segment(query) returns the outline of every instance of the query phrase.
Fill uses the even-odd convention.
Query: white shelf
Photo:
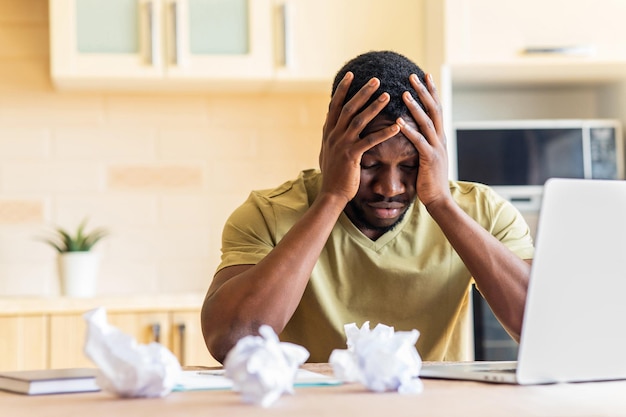
[[[454,64],[448,65],[454,87],[477,87],[514,85],[519,87],[529,85],[542,85],[559,86],[588,84],[597,85],[626,81],[626,62],[610,61],[582,61],[578,59],[564,58],[539,58],[513,62],[469,64]]]

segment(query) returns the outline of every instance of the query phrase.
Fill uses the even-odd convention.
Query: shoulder
[[[534,253],[533,242],[528,224],[518,209],[509,201],[496,192],[493,188],[483,184],[477,183],[457,181],[450,181],[451,193],[459,205],[465,211],[494,236],[522,258],[531,259]]]
[[[305,170],[300,173],[297,178],[287,181],[279,186],[271,189],[257,190],[251,192],[246,203],[261,206],[266,206],[276,208],[284,207],[294,209],[297,207],[304,206],[308,207],[318,194],[321,183],[321,173],[317,170]]]
[[[277,187],[271,189],[257,190],[251,192],[245,202],[235,209],[229,217],[226,226],[246,230],[250,229],[267,228],[276,231],[286,229],[298,219],[308,208],[319,192],[319,184],[321,184],[321,174],[315,170],[301,171],[297,178],[286,182]]]
[[[473,182],[463,181],[456,181],[450,180],[449,183],[450,189],[453,194],[466,195],[474,194],[477,195],[484,195],[494,193],[495,195],[495,191],[489,186],[485,184]]]
[[[460,181],[449,181],[451,194],[458,204],[469,203],[483,205],[501,205],[508,202],[508,201],[498,194],[494,189],[487,185],[480,183]]]
[[[469,214],[486,227],[493,222],[506,219],[507,224],[517,218],[523,220],[520,212],[511,202],[500,195],[491,187],[487,185],[479,183],[459,181],[450,181],[450,188],[452,196],[460,207]]]

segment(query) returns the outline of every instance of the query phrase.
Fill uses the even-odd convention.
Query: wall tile
[[[202,97],[193,96],[160,95],[107,95],[105,105],[107,122],[114,126],[123,125],[130,125],[154,128],[159,127],[179,126],[186,128],[192,126],[205,127],[208,122],[205,101]]]
[[[214,96],[209,99],[208,104],[209,117],[212,125],[218,127],[242,126],[251,127],[272,127],[280,129],[287,127],[305,127],[318,118],[310,113],[311,107],[307,106],[306,97],[298,94],[276,93],[249,97],[236,95]]]
[[[2,168],[2,185],[1,190],[8,192],[38,192],[45,193],[53,191],[60,192],[81,192],[96,191],[102,188],[103,180],[102,170],[99,165],[79,162],[64,162],[60,161],[55,163],[46,162],[38,164],[33,162],[15,163],[5,163]]]
[[[44,203],[40,200],[18,200],[4,199],[0,198],[0,224],[20,224],[39,223],[43,221],[44,217]]]
[[[24,92],[12,93],[8,92],[0,96],[0,121],[4,127],[22,127],[26,126],[35,127],[41,126],[45,127],[64,126],[81,126],[100,127],[104,119],[104,110],[102,106],[102,100],[98,95],[76,94],[58,94],[54,92]]]
[[[251,128],[233,127],[229,129],[223,128],[173,129],[161,129],[159,133],[159,153],[162,158],[171,159],[189,159],[200,158],[206,160],[214,160],[235,155],[243,157],[254,157],[256,153],[257,129]]]
[[[319,153],[322,138],[321,127],[318,131],[288,128],[283,129],[278,132],[272,129],[262,128],[259,133],[258,148],[258,158],[262,161],[271,161],[280,165],[287,165],[288,161],[296,160],[304,165],[300,169],[314,168],[318,166]]]
[[[111,161],[130,160],[135,161],[139,160],[154,161],[156,157],[156,130],[148,128],[115,128],[105,126],[96,129],[85,127],[74,128],[70,127],[64,128],[58,128],[53,131],[53,151],[55,157],[67,159],[113,160]]]
[[[155,240],[155,254],[160,261],[166,260],[179,261],[206,259],[209,252],[209,237],[206,230],[198,230],[197,228],[183,227],[179,227],[173,228],[162,228],[159,234],[159,238]]]
[[[213,209],[212,202],[209,196],[193,194],[191,195],[167,195],[159,197],[159,224],[169,227],[201,226],[206,227],[210,224],[210,219],[213,213]]]
[[[106,296],[110,295],[154,294],[162,292],[158,286],[158,268],[155,262],[139,262],[119,261],[117,262],[103,262],[99,272],[97,289],[98,294]]]
[[[135,165],[131,166],[112,166],[108,168],[108,187],[111,189],[132,189],[136,190],[157,189],[181,190],[194,189],[201,189],[204,182],[204,175],[202,167],[196,166],[173,165],[161,166],[144,166]]]
[[[91,193],[61,194],[56,196],[53,205],[56,220],[61,224],[71,227],[77,226],[82,219],[87,216],[89,224],[95,227],[104,227],[110,230],[113,235],[121,234],[129,227],[145,227],[157,225],[158,209],[157,196],[149,194],[135,194],[102,192],[104,193]]]
[[[0,294],[6,295],[25,296],[55,296],[60,294],[58,276],[55,268],[56,264],[52,261],[48,263],[24,263],[18,262],[4,263],[0,263]]]
[[[202,290],[199,292],[205,292],[209,286],[214,272],[214,268],[210,267],[206,261],[191,261],[179,262],[173,261],[171,262],[162,262],[159,269],[158,285],[161,290],[166,293],[180,293]]]
[[[158,255],[159,241],[164,238],[160,230],[155,227],[150,228],[142,227],[128,227],[122,230],[118,229],[112,229],[112,233],[108,240],[109,246],[107,254],[109,258],[116,263],[125,262],[143,262],[156,264],[158,260]]]
[[[44,128],[36,128],[20,127],[6,128],[0,127],[0,160],[13,160],[17,159],[28,160],[43,160],[49,156],[49,131]]]

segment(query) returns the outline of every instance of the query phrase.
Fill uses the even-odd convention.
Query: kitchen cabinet
[[[359,53],[375,49],[394,49],[420,62],[423,48],[423,0],[394,0],[390,2],[370,0],[120,0],[105,2],[94,0],[50,0],[51,77],[58,88],[196,91],[233,90],[259,91],[269,89],[328,90],[335,73],[344,62]]]
[[[89,366],[95,366],[83,353],[86,333],[86,324],[82,314],[51,314],[50,319],[49,362],[49,368],[59,368]],[[169,348],[169,332],[170,326],[168,312],[131,312],[127,313],[119,312],[108,313],[107,318],[110,324],[118,328],[125,333],[131,335],[141,344],[146,344],[156,340]]]
[[[109,323],[135,338],[138,343],[145,344],[156,341],[171,350],[183,366],[215,366],[220,364],[210,355],[205,345],[200,326],[200,315],[201,295],[183,295],[177,296],[132,297],[81,299],[60,299],[0,301],[0,370],[14,370],[95,366],[84,354],[83,350],[86,334],[86,323],[83,317],[84,312],[99,306],[105,306]]]
[[[172,351],[182,365],[193,365],[214,366],[218,364],[210,355],[205,345],[201,331],[199,310],[176,310],[172,311],[124,312],[112,312],[107,314],[109,323],[124,332],[135,337],[138,343],[145,344],[158,341]],[[60,368],[76,366],[93,366],[93,363],[84,356],[82,351],[84,342],[86,325],[81,314],[55,314],[50,317],[50,368]]]
[[[171,348],[183,364],[193,366],[201,365],[204,366],[216,366],[220,364],[210,355],[205,344],[201,329],[200,316],[199,311],[185,311],[180,310],[171,312],[170,321],[172,327]]]
[[[163,80],[191,80],[199,78],[203,80],[244,79],[268,80],[272,67],[271,56],[270,0],[120,0],[103,2],[96,0],[49,0],[51,44],[51,70],[53,79],[58,86],[99,87],[115,86],[123,87],[164,85]]]
[[[425,35],[428,40],[424,53],[426,66],[433,69],[438,82],[444,117],[445,129],[447,134],[450,177],[457,178],[456,166],[457,162],[455,128],[456,122],[543,119],[618,119],[626,126],[626,46],[622,41],[626,32],[623,22],[626,11],[626,2],[619,0],[525,0],[426,0],[424,12],[426,17]],[[537,210],[528,210],[524,203],[514,202],[534,231],[540,215]],[[486,304],[474,301],[475,314],[493,317]],[[489,330],[494,335],[500,334],[508,345],[509,337],[503,329],[495,327]]]
[[[358,54],[372,50],[396,50],[421,64],[424,40],[423,31],[423,0],[395,0],[384,2],[377,0],[275,0],[278,13],[278,20],[283,31],[278,37],[283,43],[277,47],[277,56],[276,79],[282,81],[295,81],[301,83],[318,83],[328,90],[335,74],[344,63]]]
[[[626,46],[622,40],[626,35],[626,28],[622,22],[626,11],[626,3],[622,1],[608,0],[555,0],[547,2],[543,0],[445,0],[448,10],[446,32],[447,60],[452,63],[473,62],[479,63],[517,61],[532,57],[545,57],[566,56],[604,60],[626,60]]]
[[[31,315],[17,314],[13,314],[9,316],[4,316],[0,315],[0,370],[7,371],[30,369],[39,369],[47,367],[47,356],[48,324],[46,315],[37,314]]]
[[[623,18],[626,14],[626,2],[615,0],[555,0],[551,1],[535,0],[426,0],[427,24],[429,28],[427,38],[436,40],[427,54],[430,59],[444,63],[451,68],[453,80],[464,85],[474,85],[479,83],[543,81],[548,82],[593,82],[622,79],[626,65],[626,45],[622,40],[626,35]]]

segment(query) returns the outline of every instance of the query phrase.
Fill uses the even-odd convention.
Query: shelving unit
[[[523,119],[618,119],[626,127],[626,45],[621,41],[626,33],[622,18],[626,13],[626,3],[606,0],[549,1],[531,0],[425,0],[426,43],[424,68],[434,73],[440,92],[445,119],[450,161],[450,178],[456,178],[456,141],[453,128],[456,122]],[[477,338],[491,337],[491,346],[500,346],[489,354],[487,346],[475,346],[479,359],[516,359],[515,344],[501,327],[480,295],[474,294],[475,319],[484,323],[482,330],[491,334],[476,334]],[[539,212],[534,210],[521,210],[535,236]]]

